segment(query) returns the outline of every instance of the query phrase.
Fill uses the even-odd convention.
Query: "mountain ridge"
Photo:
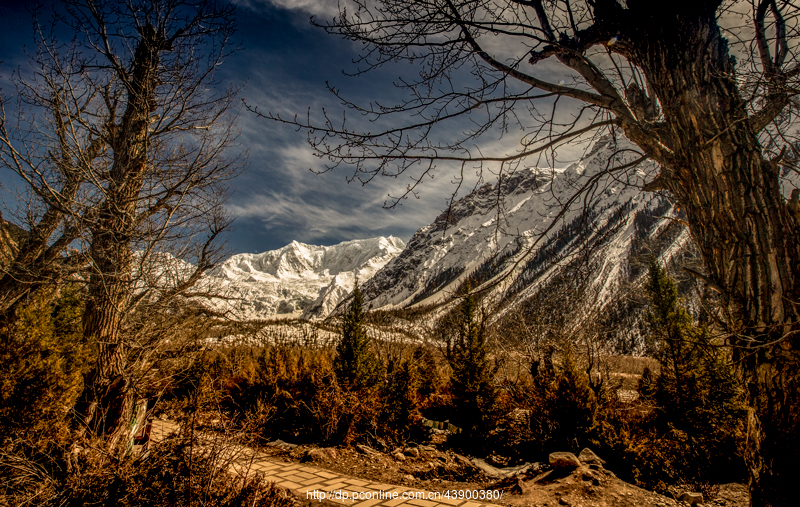
[[[317,246],[294,241],[281,248],[256,254],[245,253],[233,255],[208,272],[207,279],[214,281],[227,298],[214,300],[213,305],[216,310],[226,312],[235,318],[243,320],[299,317],[306,318],[326,316],[339,301],[351,292],[357,280],[361,282],[370,277],[406,246],[402,240],[393,236],[381,237],[352,240],[329,246]]]

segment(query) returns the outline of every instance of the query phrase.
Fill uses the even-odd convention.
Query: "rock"
[[[356,447],[358,451],[366,455],[376,455],[380,454],[379,452],[372,448],[368,446],[361,444],[357,444]]]
[[[318,448],[314,448],[316,449],[311,449],[307,451],[301,461],[325,461],[329,458],[329,454],[324,451],[326,450]]]
[[[276,447],[283,449],[293,449],[297,447],[297,444],[293,444],[291,443],[285,442],[279,439],[275,439],[277,440],[272,441],[267,444],[268,445]]]
[[[424,451],[431,452],[437,451],[436,450],[436,448],[432,446],[428,445],[420,445],[419,448],[420,449]]]
[[[702,493],[690,492],[684,492],[679,496],[678,500],[693,505],[699,504],[703,502],[703,497]]]
[[[525,494],[529,489],[522,479],[516,478],[515,481],[508,490],[511,494]]]
[[[414,457],[419,457],[420,453],[419,449],[415,448],[408,448],[404,450],[404,454],[407,456]]]
[[[577,457],[582,463],[587,464],[594,464],[603,466],[606,462],[596,455],[593,451],[588,448],[584,448]]]
[[[455,461],[456,461],[461,464],[473,466],[472,461],[468,458],[464,456],[457,453],[453,453]]]
[[[396,453],[395,452],[393,456],[396,460],[401,461],[405,461],[406,459],[405,455],[399,452]]]
[[[573,469],[581,466],[581,462],[573,453],[565,452],[554,452],[549,455],[549,462],[554,469],[558,470],[569,469]]]

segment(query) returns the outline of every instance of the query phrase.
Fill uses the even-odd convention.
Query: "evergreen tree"
[[[651,305],[647,317],[661,371],[655,380],[642,381],[639,388],[655,402],[656,408],[653,422],[673,456],[674,462],[670,465],[677,475],[674,479],[701,484],[730,479],[731,475],[744,474],[744,463],[740,456],[745,408],[744,393],[736,377],[728,356],[720,347],[713,346],[710,330],[705,326],[695,326],[690,315],[682,305],[675,285],[655,259],[651,259],[646,289],[651,299]]]
[[[589,384],[589,378],[584,372],[580,371],[574,359],[571,346],[567,345],[561,367],[546,398],[548,415],[552,424],[550,438],[553,445],[552,451],[568,449],[578,453],[579,447],[576,443],[583,445],[586,438],[595,421],[596,407],[596,398]]]
[[[454,407],[453,422],[468,434],[482,433],[488,430],[488,426],[493,419],[496,408],[497,391],[493,381],[498,367],[489,359],[484,322],[476,317],[476,307],[474,299],[470,293],[470,286],[468,282],[464,289],[467,294],[463,298],[456,317],[456,329],[455,336],[447,336],[447,357],[452,369],[450,384]]]
[[[419,388],[421,383],[421,372],[418,365],[410,360],[404,360],[388,372],[387,381],[383,391],[384,407],[383,413],[387,432],[397,442],[404,442],[410,440],[420,441],[428,435],[428,429],[423,425],[420,410]]]
[[[334,362],[334,372],[339,383],[343,386],[350,389],[360,389],[374,386],[378,382],[380,363],[371,349],[370,339],[367,335],[364,325],[363,299],[358,285],[356,285],[351,303],[342,319],[341,330],[341,339],[336,348],[336,358]]]
[[[598,408],[596,396],[590,386],[589,377],[579,369],[573,355],[571,345],[566,344],[560,366],[556,368],[553,364],[551,357],[554,351],[550,351],[545,355],[547,367],[538,369],[538,378],[533,378],[530,403],[531,412],[529,421],[530,427],[530,438],[535,453],[546,454],[557,451],[579,451],[581,447],[588,444],[591,432],[595,425]]]

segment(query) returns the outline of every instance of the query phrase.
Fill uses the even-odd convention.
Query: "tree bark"
[[[95,368],[89,376],[84,397],[84,417],[88,428],[97,434],[106,437],[111,448],[128,439],[133,402],[126,362],[126,344],[121,332],[122,321],[133,295],[132,279],[133,259],[132,244],[137,232],[136,216],[139,199],[148,168],[147,152],[150,117],[156,107],[155,94],[160,51],[170,49],[164,36],[148,25],[143,30],[134,57],[131,72],[121,77],[127,88],[127,104],[119,124],[111,128],[110,144],[114,154],[105,201],[100,208],[96,222],[90,226],[92,237],[90,251],[93,267],[88,286],[88,298],[84,319],[84,336],[92,343],[98,343],[98,358]]]
[[[780,192],[778,167],[763,156],[756,132],[748,120],[746,105],[738,92],[733,61],[716,22],[713,5],[704,11],[680,13],[656,20],[642,16],[637,33],[639,39],[630,49],[631,60],[643,69],[649,86],[659,99],[664,115],[664,122],[652,127],[652,133],[673,151],[669,159],[650,153],[662,166],[661,180],[686,210],[690,231],[703,257],[710,280],[723,290],[721,302],[736,361],[746,385],[751,409],[748,425],[746,460],[750,471],[751,505],[780,506],[797,502],[793,484],[794,469],[800,457],[800,350],[798,306],[800,299],[800,225]],[[622,124],[627,135],[646,150],[651,140],[642,137],[642,124]]]

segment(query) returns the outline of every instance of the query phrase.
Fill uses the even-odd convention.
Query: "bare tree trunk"
[[[130,419],[133,401],[126,358],[125,340],[121,333],[122,318],[133,296],[132,277],[133,262],[132,243],[137,234],[136,212],[147,168],[148,131],[150,115],[156,108],[155,93],[159,52],[170,48],[164,36],[148,25],[143,29],[134,58],[130,80],[126,82],[128,102],[120,123],[114,127],[111,142],[114,157],[106,199],[100,209],[96,223],[90,225],[92,236],[90,251],[93,267],[88,286],[88,298],[84,319],[84,333],[87,339],[99,345],[97,363],[86,385],[84,415],[87,426],[97,434],[106,436],[111,448],[128,439],[130,431]]]
[[[714,20],[713,10],[704,16],[651,26],[642,50],[633,49],[633,59],[643,67],[649,84],[662,104],[665,120],[658,135],[673,150],[671,156],[662,160],[661,185],[670,190],[687,213],[690,230],[707,266],[709,279],[721,290],[722,309],[734,349],[734,356],[747,387],[751,409],[748,426],[747,461],[750,472],[752,505],[777,506],[794,504],[793,471],[800,456],[800,352],[798,303],[800,299],[800,224],[790,211],[780,191],[778,165],[764,159],[754,127],[736,87],[734,63]],[[636,142],[637,131],[625,131]]]

